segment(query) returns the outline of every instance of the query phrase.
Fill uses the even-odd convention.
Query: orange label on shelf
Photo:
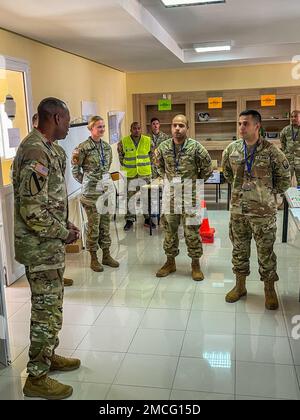
[[[211,97],[213,98],[208,98],[208,108],[211,109],[219,109],[223,108],[223,98],[221,97]]]
[[[261,105],[262,107],[271,106],[276,106],[276,95],[272,94],[273,95],[269,94],[270,95],[261,95]]]

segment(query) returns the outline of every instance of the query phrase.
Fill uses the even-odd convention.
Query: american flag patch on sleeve
[[[39,174],[45,177],[47,177],[49,172],[48,168],[47,168],[41,164],[39,163],[38,162],[35,166],[35,171]]]

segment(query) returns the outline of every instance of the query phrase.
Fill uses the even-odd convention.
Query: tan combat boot
[[[192,277],[194,281],[200,281],[204,280],[204,275],[200,268],[199,258],[192,258],[192,265],[191,263],[192,271]]]
[[[169,257],[168,255],[166,263],[164,264],[156,274],[156,277],[165,277],[172,273],[176,271],[175,257]]]
[[[64,284],[65,285],[63,286],[68,287],[73,285],[73,280],[68,278],[63,277],[65,278],[63,278]]]
[[[237,274],[236,277],[236,284],[234,288],[229,292],[227,294],[225,298],[226,302],[231,303],[233,303],[237,301],[243,296],[247,295],[247,291],[245,285],[246,280],[246,276],[241,274]]]
[[[105,265],[115,268],[119,267],[119,262],[118,262],[111,257],[109,249],[103,249],[103,251],[102,264]]]
[[[65,385],[51,378],[46,375],[37,378],[29,376],[27,378],[23,390],[24,395],[28,397],[33,397],[46,399],[51,400],[59,400],[67,398],[71,396],[73,392],[73,388],[69,385]]]
[[[266,309],[273,310],[279,309],[278,308],[279,305],[277,295],[274,286],[274,280],[273,280],[267,279],[269,280],[264,280],[265,301],[265,305]]]
[[[70,371],[78,369],[80,366],[80,360],[75,358],[68,358],[54,354],[51,359],[51,362],[50,371]]]
[[[104,270],[103,267],[98,260],[97,253],[96,251],[92,251],[90,252],[91,258],[91,262],[90,267],[93,271],[98,272],[102,272]]]

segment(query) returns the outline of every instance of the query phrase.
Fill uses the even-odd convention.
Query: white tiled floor
[[[119,269],[105,268],[104,273],[94,273],[89,268],[89,256],[85,251],[80,255],[68,255],[66,276],[74,278],[74,286],[65,290],[63,330],[60,335],[60,354],[81,358],[81,368],[73,372],[53,374],[55,378],[74,387],[73,399],[196,399],[300,399],[300,338],[295,340],[295,330],[300,336],[300,327],[292,323],[296,314],[300,317],[299,289],[300,285],[299,239],[291,225],[289,232],[289,245],[280,243],[281,223],[279,219],[278,239],[275,247],[278,258],[280,309],[275,312],[265,310],[263,286],[259,280],[256,251],[253,243],[251,261],[252,271],[247,283],[248,296],[235,304],[226,304],[224,297],[234,284],[231,268],[231,246],[228,236],[228,213],[224,211],[209,211],[210,221],[217,231],[214,245],[204,245],[204,254],[201,263],[206,279],[202,282],[193,282],[190,275],[190,262],[181,232],[180,253],[176,260],[177,272],[166,278],[156,279],[155,273],[165,259],[162,247],[163,233],[159,227],[151,238],[140,221],[133,231],[124,233],[122,219],[117,223],[118,237],[113,223],[111,228],[113,238],[112,253],[122,263]],[[12,358],[13,362],[9,368],[0,370],[0,399],[23,399],[22,386],[25,379],[29,337],[30,307],[30,292],[26,280],[22,279],[6,290]]]

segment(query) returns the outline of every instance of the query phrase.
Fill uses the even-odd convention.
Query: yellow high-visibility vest
[[[151,167],[151,162],[149,154],[151,149],[151,141],[150,137],[142,135],[138,144],[137,149],[131,137],[129,136],[123,138],[122,142],[124,154],[123,169],[126,173],[128,178],[133,178],[137,175],[142,176],[150,176],[152,172]]]

